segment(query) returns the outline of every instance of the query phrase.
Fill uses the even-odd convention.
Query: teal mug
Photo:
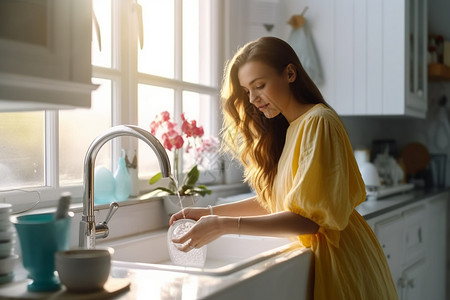
[[[67,217],[55,220],[53,213],[22,215],[24,216],[12,216],[11,220],[17,231],[20,243],[22,254],[22,260],[24,268],[28,271],[29,277],[32,281],[28,284],[28,290],[35,292],[55,291],[61,289],[61,284],[57,276],[55,276],[55,252],[68,250],[70,245],[70,230],[71,220],[74,214],[70,211]]]

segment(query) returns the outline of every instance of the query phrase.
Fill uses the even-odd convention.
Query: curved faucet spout
[[[170,162],[165,149],[159,141],[151,133],[140,127],[132,125],[118,125],[107,130],[96,138],[94,140],[91,144],[86,154],[84,164],[84,177],[83,212],[82,219],[80,223],[80,227],[79,246],[83,248],[95,248],[96,230],[94,211],[94,172],[95,162],[98,152],[105,143],[114,138],[121,136],[129,136],[136,137],[147,143],[155,153],[158,159],[159,165],[161,170],[161,174],[165,177],[171,177],[170,166]]]

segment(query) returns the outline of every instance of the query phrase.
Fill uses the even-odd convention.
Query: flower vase
[[[163,197],[165,209],[168,215],[171,215],[179,211],[183,208],[190,207],[194,206],[200,196],[198,195],[185,195],[181,196],[175,195],[167,195]]]

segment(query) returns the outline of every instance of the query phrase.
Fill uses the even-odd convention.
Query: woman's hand
[[[190,208],[185,208],[182,210],[172,215],[169,222],[169,225],[171,225],[177,220],[186,218],[187,219],[191,219],[197,221],[203,216],[209,215],[210,213],[210,209],[208,208],[192,207],[188,207]]]
[[[213,241],[218,238],[223,234],[222,229],[222,218],[218,216],[214,215],[208,215],[200,218],[188,232],[184,235],[178,238],[171,239],[173,242],[181,245],[178,249],[182,251],[187,252],[195,248],[200,248],[205,245]],[[192,211],[198,211],[196,209]]]

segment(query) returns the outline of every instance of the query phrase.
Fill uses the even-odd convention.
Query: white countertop
[[[436,195],[440,194],[449,190],[448,188],[435,189],[425,190],[421,189],[409,191],[404,193],[402,193],[385,198],[370,201],[366,201],[359,205],[356,209],[366,220],[370,219],[406,205],[423,200],[423,199],[432,197]]]

